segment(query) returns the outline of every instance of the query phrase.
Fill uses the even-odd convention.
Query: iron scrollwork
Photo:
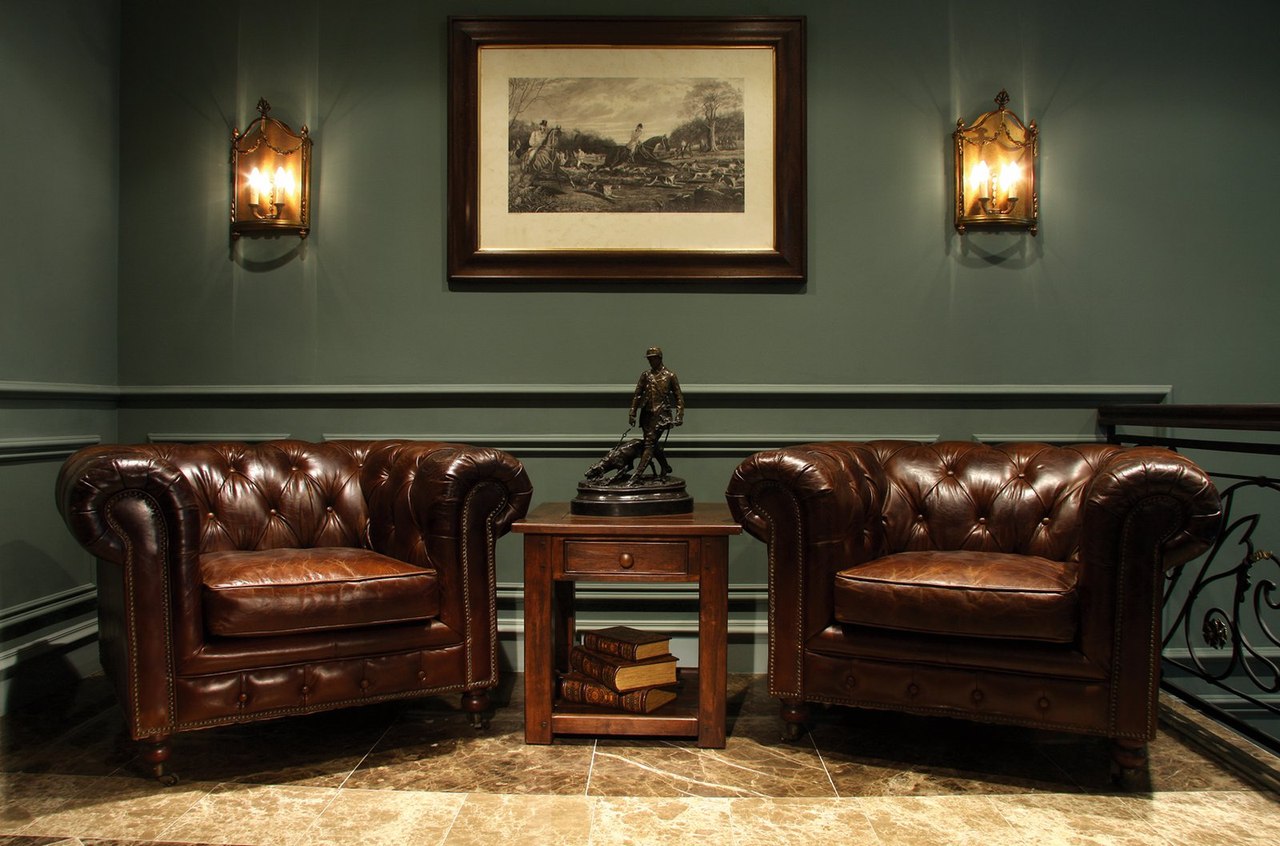
[[[1234,518],[1238,495],[1243,491],[1257,489],[1280,492],[1280,481],[1264,477],[1223,477],[1238,479],[1221,493],[1226,527],[1192,578],[1164,638],[1165,661],[1268,712],[1280,715],[1280,706],[1258,696],[1280,692],[1280,669],[1274,657],[1280,645],[1280,639],[1270,623],[1280,608],[1280,596],[1276,576],[1280,574],[1280,566],[1274,553],[1256,547],[1254,536],[1261,518],[1257,512]],[[1165,608],[1171,608],[1180,585],[1188,581],[1189,568],[1183,568],[1170,576],[1165,588]],[[1228,608],[1214,602],[1214,585],[1231,584],[1232,603]],[[1166,650],[1178,638],[1188,657],[1171,657]],[[1234,566],[1222,566],[1231,556],[1229,549],[1244,548],[1243,554]],[[1276,575],[1265,575],[1264,567],[1276,570]],[[1199,644],[1194,634],[1199,623]],[[1245,679],[1255,687],[1247,690]]]

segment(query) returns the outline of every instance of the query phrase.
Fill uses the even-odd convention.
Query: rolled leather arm
[[[1139,447],[1117,451],[1099,467],[1086,493],[1082,518],[1080,594],[1089,600],[1082,605],[1080,643],[1083,653],[1114,677],[1131,681],[1113,688],[1108,731],[1111,737],[1149,740],[1155,737],[1160,655],[1160,621],[1165,571],[1181,565],[1210,547],[1221,523],[1221,504],[1215,488],[1203,472],[1182,456],[1163,448]]]
[[[171,679],[178,655],[194,650],[201,624],[198,580],[199,512],[193,489],[160,446],[103,446],[81,449],[63,464],[54,493],[61,515],[77,540],[98,558],[99,654],[118,688],[133,738],[166,733],[173,724]]]
[[[465,633],[468,684],[479,687],[496,682],[496,586],[494,544],[528,509],[533,487],[520,461],[504,451],[465,445],[418,442],[381,444],[367,457],[364,470],[371,546],[384,554],[436,569],[441,591],[441,621],[459,633]]]
[[[1162,512],[1164,529],[1159,552],[1164,569],[1169,570],[1186,563],[1205,551],[1214,542],[1222,520],[1221,502],[1217,490],[1206,474],[1188,459],[1168,449],[1156,447],[1134,447],[1117,452],[1099,468],[1087,492],[1083,515],[1084,561],[1108,560],[1122,546],[1127,523],[1138,508]]]
[[[62,517],[77,540],[99,559],[123,564],[131,545],[135,553],[140,548],[136,540],[131,544],[126,537],[124,526],[112,518],[111,508],[121,495],[143,498],[152,504],[157,521],[150,529],[157,534],[167,529],[167,539],[174,552],[197,552],[199,536],[199,510],[193,491],[180,471],[157,448],[148,446],[103,445],[83,448],[67,459],[60,471],[55,488],[56,501]]]
[[[469,532],[490,530],[494,539],[506,533],[513,522],[526,514],[533,489],[521,463],[511,455],[499,450],[460,444],[421,442],[387,442],[375,445],[365,460],[362,485],[369,509],[371,546],[377,551],[407,561],[440,567],[444,562],[427,559],[430,552],[446,551]]]
[[[774,529],[788,517],[765,507],[761,495],[773,488],[782,490],[801,516],[804,529],[812,542],[838,539],[846,535],[852,522],[863,520],[878,500],[874,480],[880,471],[871,453],[859,444],[829,442],[808,444],[759,452],[745,459],[737,468],[727,489],[726,496],[732,515],[753,535],[766,543],[773,539]]]
[[[869,559],[883,543],[883,529],[877,517],[885,489],[882,471],[871,452],[859,444],[830,442],[809,444],[757,453],[743,461],[736,470],[725,493],[732,515],[754,536],[768,544],[770,596],[770,689],[774,696],[799,696],[801,691],[801,655],[806,640],[827,627],[833,619],[833,573],[840,569]]]

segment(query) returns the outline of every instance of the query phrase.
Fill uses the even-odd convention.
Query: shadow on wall
[[[968,267],[997,266],[1009,269],[1025,269],[1043,260],[1042,236],[1033,236],[1024,232],[1000,233],[978,232],[956,236],[959,242],[958,259],[961,266]]]
[[[0,544],[0,598],[9,601],[16,597],[39,595],[37,599],[0,608],[0,715],[47,699],[55,703],[62,694],[73,694],[80,680],[99,671],[96,644],[96,593],[90,584],[81,584],[44,551],[23,540]]]
[[[45,643],[38,643],[17,650],[13,663],[0,678],[0,690],[4,691],[0,703],[0,714],[8,714],[41,703],[43,715],[54,721],[70,712],[76,699],[75,692],[82,680],[82,673],[68,653],[81,648],[96,639],[90,636],[84,642],[66,646],[56,646]]]

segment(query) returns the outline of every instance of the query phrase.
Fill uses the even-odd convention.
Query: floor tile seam
[[[250,790],[274,787],[296,787],[296,785],[256,784],[246,782],[226,781],[216,782],[193,800],[182,813],[177,815],[164,826],[150,840],[154,842],[166,842],[170,840],[165,835],[192,812],[199,804],[223,788],[242,789]],[[330,790],[336,792],[336,788],[313,788],[315,789]]]
[[[1037,743],[1034,748],[1039,759],[1043,760],[1058,773],[1062,775],[1066,782],[1075,787],[1080,794],[1088,794],[1090,788],[1081,782],[1084,780],[1074,775],[1046,750]]]
[[[454,811],[453,815],[448,824],[445,828],[438,843],[438,846],[444,846],[448,841],[454,827],[463,810],[470,798],[475,793],[467,793],[462,801],[458,802]]]
[[[1124,824],[1131,829],[1141,829],[1140,833],[1144,841],[1155,846],[1178,846],[1167,839],[1153,826],[1138,816],[1125,816]],[[1019,796],[1043,796],[1047,794],[989,794],[984,797],[992,800],[996,813],[1009,824],[1013,831],[1019,833],[1026,831],[1024,827],[1004,813],[1004,806],[1012,806]],[[1093,803],[1099,800],[1114,799],[1122,800],[1130,797],[1105,794],[1088,794],[1055,793],[1051,795]],[[1081,831],[1073,831],[1073,833],[1083,835],[1088,833]]]
[[[869,804],[869,800],[888,797],[847,797],[832,796],[828,797],[737,797],[728,797],[729,806],[730,832],[734,834],[733,840],[736,844],[738,840],[734,824],[736,807],[746,802],[755,802],[764,801],[772,803],[782,802],[787,803],[796,803],[800,802],[812,804],[831,803],[844,808],[853,807],[862,816],[866,829],[879,845],[884,846],[888,843],[876,829],[869,815],[863,810],[862,805]],[[756,842],[754,838],[747,842]],[[789,829],[788,836],[793,833]]]
[[[342,781],[338,786],[338,790],[343,789],[354,775],[359,770],[387,736],[395,725],[397,721],[393,719],[387,725],[362,756],[361,758],[344,777]]]
[[[592,753],[588,762],[588,770],[583,793],[584,796],[590,796],[591,784],[594,772],[594,766],[599,747],[599,739],[593,739],[592,746]]]
[[[834,798],[851,798],[849,797],[842,797],[832,775],[822,752],[813,736],[812,732],[808,732],[807,736],[812,748],[817,756],[832,792]]]
[[[695,778],[689,775],[671,772],[618,755],[605,754],[609,757],[652,774],[669,777],[672,781],[713,788],[729,791],[742,791],[748,789],[737,787],[731,784],[726,784]],[[684,793],[676,797],[611,797],[615,798],[774,798],[757,793],[751,796],[707,797],[692,793]]]
[[[762,768],[737,761],[725,754],[724,750],[709,748],[690,747],[673,741],[663,741],[664,746],[673,750],[682,752],[692,758],[701,759],[708,758],[725,767],[755,775],[768,775],[771,771],[769,767]],[[778,759],[788,759],[790,750],[795,748],[780,744],[775,747],[760,747],[767,753]],[[788,763],[796,763],[793,759]],[[824,764],[823,769],[825,774],[826,769]]]

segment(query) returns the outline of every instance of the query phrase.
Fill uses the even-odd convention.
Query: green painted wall
[[[0,140],[0,171],[4,174],[0,214],[0,420],[0,713],[13,701],[36,696],[95,665],[92,560],[70,537],[52,506],[54,478],[63,459],[81,445],[117,437],[115,403],[109,396],[117,382],[118,143],[119,3],[74,0],[5,0],[0,6],[0,97],[6,113]]]
[[[623,429],[627,397],[650,343],[662,344],[690,394],[678,465],[699,500],[717,499],[737,459],[755,447],[819,436],[1093,437],[1093,405],[1107,401],[1266,402],[1280,395],[1270,331],[1278,299],[1270,198],[1280,192],[1280,160],[1264,151],[1280,126],[1274,39],[1280,8],[1271,2],[1116,4],[1090,0],[1068,4],[907,0],[894,4],[801,0],[792,3],[652,0],[644,14],[805,15],[808,23],[808,283],[789,287],[724,283],[450,285],[445,278],[448,15],[600,14],[599,2],[305,2],[274,8],[248,2],[8,2],[0,38],[0,81],[9,113],[47,137],[37,158],[58,163],[47,177],[35,166],[28,132],[5,132],[7,196],[33,197],[29,206],[6,202],[0,345],[0,437],[24,444],[49,440],[362,435],[449,436],[508,446],[528,463],[540,500],[567,498],[582,467]],[[958,118],[973,119],[1004,86],[1017,113],[1041,126],[1041,235],[957,234],[952,230],[949,136]],[[261,95],[293,126],[308,125],[316,142],[313,235],[307,240],[227,241],[230,130],[247,125]],[[32,529],[0,524],[0,609],[55,590],[28,562],[42,554],[56,566],[79,567],[56,522]],[[741,539],[732,551],[738,634],[747,642],[759,636],[763,550]],[[518,628],[519,539],[504,539],[499,563],[509,632]],[[17,460],[4,496],[13,501],[56,470],[57,460]]]
[[[900,2],[651,2],[644,14],[805,15],[808,23],[808,283],[799,285],[569,283],[452,285],[446,280],[447,15],[600,14],[598,2],[312,2],[272,11],[254,3],[124,3],[122,31],[120,357],[121,437],[404,435],[457,438],[509,447],[528,463],[539,501],[568,498],[583,467],[619,435],[644,348],[659,343],[686,385],[690,407],[678,468],[699,500],[718,499],[735,463],[755,446],[827,436],[1094,437],[1093,406],[1111,401],[1262,402],[1280,396],[1269,331],[1277,295],[1269,197],[1280,191],[1280,159],[1257,152],[1280,128],[1273,39],[1280,8],[1269,2],[1233,2],[1207,16],[1203,4]],[[953,233],[949,136],[958,118],[973,120],[1004,86],[1017,113],[1041,126],[1041,235]],[[260,95],[292,126],[308,125],[315,142],[313,235],[303,244],[286,239],[227,243],[228,146],[231,129],[248,124]],[[736,632],[758,643],[764,563],[760,545],[738,538],[732,550]],[[499,568],[509,632],[519,621],[520,545],[510,537],[502,542]]]
[[[272,14],[256,3],[125,3],[123,101],[120,374],[125,385],[630,382],[644,348],[658,342],[689,383],[1172,383],[1179,401],[1262,401],[1277,395],[1268,331],[1276,259],[1266,236],[1275,218],[1267,203],[1280,187],[1280,160],[1259,153],[1280,122],[1273,44],[1280,8],[1269,2],[1233,2],[1208,16],[1202,3],[973,3],[914,0],[893,4],[834,2],[653,2],[650,13],[801,14],[808,16],[809,283],[803,287],[599,284],[450,286],[444,277],[447,73],[445,39],[447,14],[596,13],[599,3],[429,2],[307,2]],[[971,121],[1005,86],[1014,109],[1042,127],[1042,234],[956,236],[951,228],[948,136],[959,116]],[[316,145],[314,235],[298,250],[280,241],[249,242],[231,256],[226,239],[227,143],[231,128],[249,123],[257,97],[266,95],[282,120],[310,126]]]

